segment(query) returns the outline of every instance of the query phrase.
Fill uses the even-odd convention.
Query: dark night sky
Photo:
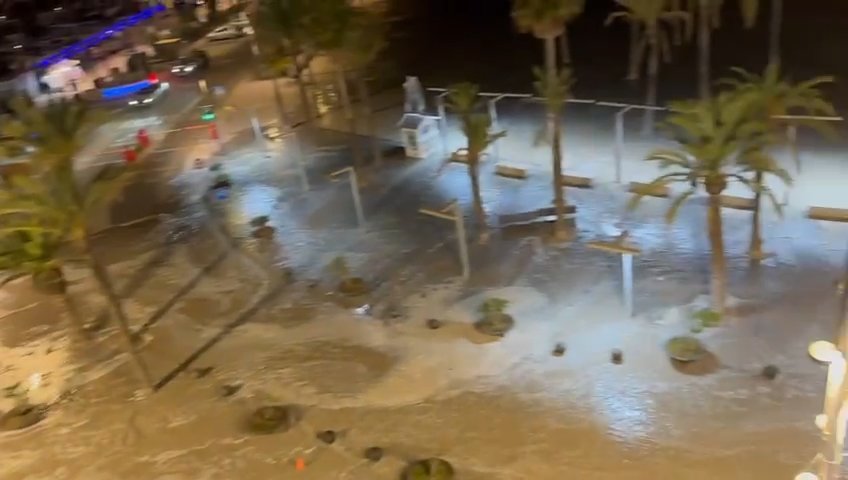
[[[387,54],[400,73],[418,74],[427,85],[440,85],[465,80],[477,82],[487,89],[530,90],[531,66],[542,63],[541,44],[529,35],[518,34],[512,26],[509,0],[391,0],[394,13],[411,16],[394,25],[391,47]],[[784,34],[782,39],[785,69],[788,74],[798,79],[821,74],[833,74],[840,78],[848,78],[848,2],[841,0],[785,0]],[[570,35],[577,83],[576,94],[583,97],[639,100],[643,88],[623,82],[627,53],[627,31],[624,25],[605,28],[602,23],[615,4],[614,0],[587,0],[587,10],[572,26]],[[767,54],[768,1],[764,1],[759,25],[750,31],[743,28],[737,14],[736,0],[725,0],[724,26],[714,32],[713,67],[716,76],[725,75],[731,65],[759,71],[765,65]],[[695,45],[675,49],[673,65],[662,65],[660,92],[666,97],[695,95]],[[848,109],[848,88],[840,84],[834,92]]]

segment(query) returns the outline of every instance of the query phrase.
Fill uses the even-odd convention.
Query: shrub
[[[493,315],[498,315],[503,314],[505,310],[509,303],[507,300],[500,298],[489,298],[484,301],[479,307],[480,313],[486,316]]]
[[[721,322],[721,314],[710,309],[706,308],[694,312],[693,319],[697,321],[704,328],[710,328],[719,326]]]
[[[260,434],[270,434],[272,433],[286,431],[297,423],[297,415],[295,409],[290,406],[274,405],[260,407],[253,411],[248,418],[247,424],[249,432]]]
[[[430,459],[421,460],[410,463],[403,472],[402,476],[402,480],[452,480],[455,476],[453,466],[448,462],[439,458],[428,458]]]
[[[680,361],[694,361],[706,354],[706,350],[702,343],[697,338],[686,336],[680,336],[669,339],[666,345],[667,352],[671,358]]]

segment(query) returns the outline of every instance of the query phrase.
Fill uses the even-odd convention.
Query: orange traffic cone
[[[301,471],[305,470],[306,466],[306,462],[305,461],[302,457],[298,457],[295,461],[295,468],[297,471]]]

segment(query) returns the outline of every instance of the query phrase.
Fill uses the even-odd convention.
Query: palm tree
[[[0,285],[24,276],[31,277],[33,285],[48,293],[61,295],[72,325],[72,332],[83,338],[88,337],[84,323],[68,290],[64,272],[64,266],[66,259],[61,250],[61,229],[42,222],[47,219],[31,218],[28,213],[7,214],[4,219],[4,226],[0,230],[0,271],[6,272],[7,276],[1,281]],[[10,185],[0,190],[0,203],[14,205],[17,197],[24,197],[31,202],[38,202],[39,198],[33,195],[32,185],[27,177],[13,177]],[[12,194],[12,188],[17,192]],[[35,184],[36,189],[41,187]]]
[[[95,178],[86,184],[81,184],[75,172],[74,158],[99,122],[98,115],[80,102],[63,100],[49,103],[41,109],[27,99],[18,99],[12,102],[13,120],[4,125],[3,131],[12,147],[24,145],[33,152],[29,158],[31,181],[17,180],[16,185],[30,185],[26,190],[11,190],[11,195],[0,207],[0,215],[14,222],[22,216],[31,224],[18,222],[14,228],[35,231],[43,230],[47,224],[59,242],[76,248],[85,258],[116,319],[127,345],[127,350],[145,383],[152,388],[153,382],[146,365],[141,358],[125,312],[106,269],[93,252],[89,218],[92,212],[104,207],[121,193],[131,179],[134,169],[128,166],[113,166],[101,170]]]
[[[523,32],[529,32],[544,42],[545,58],[545,76],[547,85],[554,85],[560,82],[556,62],[556,38],[565,33],[565,24],[567,20],[574,17],[576,11],[582,10],[583,0],[514,0],[512,12],[513,19],[518,29]],[[552,158],[554,173],[562,168],[559,164],[561,153],[557,151],[559,144],[558,135],[553,135],[561,112],[553,109],[554,103],[548,102],[546,126],[547,134],[552,140]],[[554,174],[554,193],[556,203],[560,204],[559,210],[564,211],[563,186],[561,176]],[[567,233],[560,215],[555,227],[555,234],[557,238],[567,238]]]
[[[669,32],[662,26],[667,25],[674,28],[675,24],[682,24],[689,33],[691,16],[686,12],[669,10],[669,0],[616,0],[619,5],[625,7],[627,11],[613,13],[606,20],[607,25],[619,19],[626,21],[631,25],[639,25],[638,29],[644,32],[634,50],[631,44],[632,57],[630,63],[631,70],[628,74],[628,78],[638,78],[638,72],[646,47],[648,51],[647,73],[648,81],[646,96],[646,104],[650,106],[657,106],[658,75],[661,56],[670,59],[671,45]],[[644,130],[647,134],[654,126],[654,110],[646,108],[644,119]]]
[[[570,70],[564,69],[560,71],[552,78],[546,75],[541,68],[535,68],[534,73],[537,79],[534,85],[536,92],[545,102],[547,110],[556,112],[551,129],[541,132],[543,138],[551,143],[553,154],[553,172],[554,203],[556,214],[555,227],[554,231],[557,238],[563,239],[568,237],[565,221],[566,205],[565,190],[562,184],[563,173],[561,140],[562,132],[562,110],[571,94],[571,88],[574,82]]]
[[[698,90],[701,100],[707,100],[711,94],[711,30],[718,27],[720,23],[723,0],[698,0],[697,10],[698,24]],[[745,25],[748,29],[755,24],[759,7],[759,0],[739,0],[740,11]]]
[[[769,152],[770,148],[788,144],[789,140],[786,136],[788,120],[782,117],[793,114],[804,116],[836,116],[835,108],[823,97],[821,87],[834,81],[834,77],[822,76],[795,84],[781,78],[778,64],[770,64],[761,76],[741,69],[732,69],[737,77],[724,79],[720,83],[730,87],[732,93],[739,96],[741,101],[750,102],[752,114],[765,128],[760,134],[749,139],[744,154],[740,156],[740,161],[750,176],[749,183],[755,196],[749,252],[752,260],[757,261],[763,258],[761,233],[761,195],[766,195],[780,214],[780,206],[765,183],[765,175],[773,175],[788,185],[791,181],[791,176],[785,169],[781,168]],[[833,132],[826,124],[812,120],[796,119],[795,122],[811,127],[827,135]]]
[[[474,209],[479,229],[479,243],[486,243],[488,239],[488,231],[486,213],[483,204],[479,180],[479,164],[482,156],[486,149],[496,141],[506,135],[505,131],[491,133],[492,122],[488,114],[477,111],[479,106],[477,99],[479,89],[477,85],[467,83],[463,83],[449,87],[448,106],[460,115],[462,130],[467,140],[466,162],[471,183]]]
[[[335,57],[353,77],[363,107],[367,133],[371,140],[372,154],[376,165],[382,165],[382,147],[376,132],[366,70],[385,47],[385,24],[378,14],[371,11],[361,10],[356,10],[344,33],[341,43],[335,51]],[[352,118],[352,132],[356,133],[355,118]]]
[[[304,122],[308,124],[312,121],[313,113],[305,81],[305,74],[316,54],[315,37],[321,29],[320,20],[315,7],[322,2],[312,0],[261,0],[257,16],[256,31],[258,41],[268,57],[279,60],[277,67],[288,66],[297,84],[303,111],[305,115]]]
[[[651,182],[651,187],[663,187],[676,182],[684,183],[688,188],[673,200],[666,214],[666,222],[674,222],[681,206],[702,187],[708,195],[708,212],[707,229],[712,252],[711,269],[712,309],[722,315],[725,310],[726,286],[726,268],[721,211],[721,196],[730,181],[748,182],[734,168],[734,160],[753,132],[761,131],[762,127],[750,115],[749,102],[743,100],[737,95],[723,93],[709,100],[675,102],[670,105],[672,113],[662,126],[674,135],[679,145],[679,149],[663,149],[652,152],[646,160],[659,162],[660,168],[671,171],[663,174]],[[629,203],[629,208],[635,208],[643,196],[636,193]]]
[[[783,0],[771,0],[770,13],[769,40],[769,65],[773,65],[779,67],[781,63],[781,51],[780,42],[782,26],[783,12]]]
[[[568,36],[568,24],[578,17],[583,11],[585,7],[585,0],[578,0],[570,3],[569,6],[568,16],[565,20],[564,25],[563,32],[559,37],[560,45],[560,54],[562,65],[570,65],[572,60],[571,55],[570,44]]]

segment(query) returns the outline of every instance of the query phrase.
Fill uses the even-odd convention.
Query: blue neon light
[[[106,29],[68,46],[56,53],[40,60],[36,65],[39,68],[46,68],[62,60],[74,57],[82,53],[89,48],[98,45],[115,34],[122,31],[143,21],[151,19],[158,12],[164,11],[166,8],[162,3],[149,7],[134,15],[120,19],[115,23]]]
[[[105,88],[101,90],[102,98],[110,100],[121,98],[134,94],[155,84],[148,79],[128,84]]]

